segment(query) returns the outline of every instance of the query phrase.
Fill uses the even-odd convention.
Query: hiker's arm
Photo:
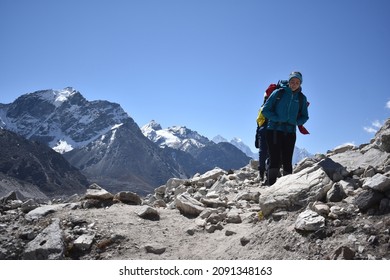
[[[278,122],[279,121],[279,117],[277,113],[275,111],[275,103],[277,99],[277,90],[273,92],[267,100],[263,107],[262,112],[265,117],[266,118],[274,122]]]
[[[302,107],[301,114],[298,116],[297,121],[297,125],[302,125],[307,122],[308,118],[309,120],[308,108],[308,104],[306,96],[303,101],[303,105]]]

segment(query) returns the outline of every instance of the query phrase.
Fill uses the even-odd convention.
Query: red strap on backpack
[[[277,85],[275,84],[270,84],[268,88],[267,88],[265,92],[266,92],[266,97],[269,97],[274,90],[277,89]]]

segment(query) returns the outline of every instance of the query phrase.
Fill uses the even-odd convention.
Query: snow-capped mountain
[[[313,154],[309,153],[306,149],[297,147],[295,147],[294,150],[293,157],[293,161],[292,159],[293,164],[297,164],[299,162],[303,159],[305,158],[309,158],[313,156]]]
[[[64,155],[70,163],[81,170],[91,182],[96,182],[111,190],[132,190],[143,194],[166,182],[169,178],[185,176],[180,167],[170,156],[162,152],[160,148],[144,136],[136,123],[118,104],[105,101],[88,101],[77,91],[71,88],[66,88],[62,90],[45,90],[23,95],[10,104],[0,104],[0,122],[1,126],[31,140],[35,140],[45,144]]]
[[[239,168],[245,165],[249,162],[250,158],[247,156],[240,150],[230,143],[216,143],[201,135],[197,132],[183,126],[174,126],[164,129],[155,121],[153,120],[141,128],[143,134],[162,148],[168,147],[173,149],[182,151],[188,153],[201,163],[212,169],[217,166],[224,169],[232,169]]]
[[[168,147],[190,153],[191,154],[195,151],[200,149],[210,144],[210,140],[196,132],[189,129],[184,126],[173,126],[162,130],[162,126],[153,120],[142,127],[141,130],[145,136],[158,145],[162,148]]]
[[[229,141],[225,138],[219,135],[218,135],[212,139],[216,143],[227,142],[232,144],[242,151],[248,156],[254,159],[258,160],[258,153],[254,153],[249,147],[249,146],[244,143],[241,139],[235,137],[230,141]],[[292,163],[295,164],[307,157],[311,157],[314,156],[307,151],[307,150],[297,147],[295,147],[294,150],[293,159]]]
[[[248,157],[256,159],[258,158],[258,154],[253,152],[248,145],[243,142],[240,138],[235,137],[230,141],[220,135],[217,135],[211,140],[216,143],[227,142],[233,145],[239,149],[247,155]]]
[[[58,152],[62,153],[67,152],[75,148],[80,148],[85,146],[111,130],[116,128],[129,117],[119,105],[105,101],[88,101],[77,91],[70,87],[60,90],[45,90],[23,95],[10,104],[4,105],[0,105],[0,117],[2,126],[23,136],[28,139],[35,140],[46,144]]]
[[[235,169],[244,166],[249,162],[249,158],[237,148],[228,143],[216,144],[200,134],[185,127],[174,126],[164,130],[157,123],[153,122],[144,127],[145,137],[141,130],[131,117],[118,104],[105,101],[88,101],[77,91],[70,87],[62,90],[44,90],[22,95],[11,104],[0,104],[0,126],[12,131],[28,139],[43,143],[60,153],[74,166],[81,170],[90,182],[95,182],[112,191],[132,190],[144,195],[173,177],[182,178],[190,177],[196,173],[202,173],[217,166],[224,169]]]

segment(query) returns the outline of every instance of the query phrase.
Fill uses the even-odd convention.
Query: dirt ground
[[[56,212],[52,215],[58,217],[63,221],[80,220],[85,224],[89,231],[95,233],[95,241],[89,252],[76,252],[68,251],[68,258],[85,259],[112,259],[116,260],[131,259],[146,259],[169,260],[175,259],[190,260],[200,260],[271,259],[275,260],[324,259],[337,258],[337,249],[347,247],[355,251],[357,258],[368,259],[375,259],[390,258],[388,238],[388,231],[390,220],[388,216],[357,216],[343,222],[343,225],[334,228],[329,225],[324,232],[307,234],[297,232],[294,225],[298,212],[287,212],[282,214],[280,219],[270,218],[260,220],[253,215],[243,219],[242,223],[237,224],[227,223],[223,224],[223,228],[212,233],[207,232],[204,228],[196,226],[196,219],[187,218],[175,209],[158,208],[160,220],[151,220],[140,218],[135,212],[142,206],[135,206],[123,204],[115,204],[104,209],[80,209]],[[368,241],[367,236],[376,236],[377,242]]]

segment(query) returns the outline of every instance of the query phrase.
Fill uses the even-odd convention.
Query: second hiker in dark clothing
[[[262,109],[261,107],[256,121],[257,123],[257,127],[255,141],[255,147],[259,149],[259,164],[258,168],[259,172],[258,180],[259,180],[261,184],[263,182],[265,173],[267,168],[266,167],[266,162],[268,158],[268,149],[266,137],[267,123],[267,121],[261,113]],[[264,96],[264,100],[263,104],[265,103],[270,94],[270,93],[265,92]]]
[[[267,130],[267,139],[269,158],[269,168],[267,178],[269,186],[275,183],[278,175],[280,166],[283,166],[283,175],[292,174],[292,160],[296,139],[296,127],[303,124],[309,119],[307,98],[302,92],[301,84],[303,80],[301,72],[292,72],[289,77],[288,86],[283,86],[273,92],[267,100],[262,109],[262,114],[268,119]]]

